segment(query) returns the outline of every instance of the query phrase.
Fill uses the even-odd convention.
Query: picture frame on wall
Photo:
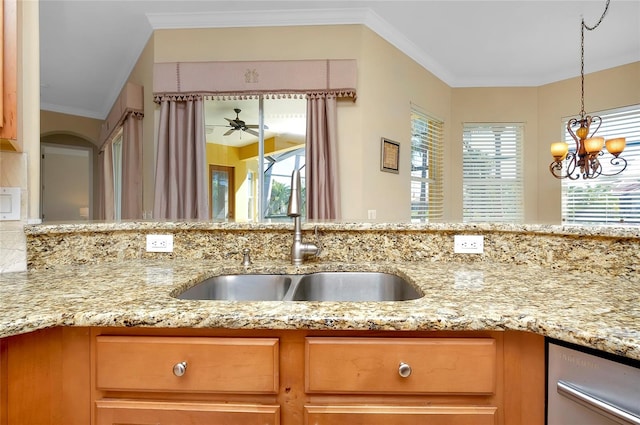
[[[381,171],[399,174],[399,157],[400,143],[393,141],[383,137],[381,140]]]

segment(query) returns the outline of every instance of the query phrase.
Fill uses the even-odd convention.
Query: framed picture
[[[399,173],[399,154],[400,144],[385,138],[381,138],[381,171],[389,172],[394,173]]]

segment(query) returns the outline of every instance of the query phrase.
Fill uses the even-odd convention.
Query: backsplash
[[[310,258],[308,262],[344,262],[348,263],[377,262],[438,262],[514,264],[534,265],[556,270],[591,272],[601,275],[637,277],[640,267],[640,229],[632,228],[478,224],[372,224],[324,223],[318,225],[318,241],[315,237],[313,224],[302,225],[304,241],[319,243],[323,249],[319,258]],[[125,222],[117,223],[46,224],[25,226],[28,269],[53,269],[72,264],[93,264],[133,259],[195,259],[228,260],[234,258],[240,263],[242,248],[250,248],[252,259],[260,261],[288,261],[293,234],[291,224],[250,224],[195,222]],[[453,254],[453,243],[455,234],[484,235],[484,254]],[[147,234],[172,234],[174,241],[173,253],[146,252],[146,238]]]
[[[23,227],[26,222],[28,193],[27,192],[27,154],[14,152],[0,151],[0,187],[19,187],[21,191],[20,220],[0,221],[0,273],[26,270],[26,248],[25,237]]]

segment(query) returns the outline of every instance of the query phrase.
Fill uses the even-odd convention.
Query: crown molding
[[[148,13],[146,16],[153,30],[162,29],[215,28],[282,26],[359,24],[366,26],[444,82],[451,86],[455,79],[447,70],[403,35],[385,20],[369,8],[335,8],[331,9],[266,10],[262,10],[197,13]]]

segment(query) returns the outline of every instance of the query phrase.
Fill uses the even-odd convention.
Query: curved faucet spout
[[[294,226],[294,235],[293,242],[291,246],[291,263],[294,265],[299,265],[303,263],[305,256],[313,255],[318,256],[322,250],[317,245],[303,242],[301,230],[301,198],[300,189],[301,183],[299,170],[295,169],[292,174],[291,187],[288,209],[288,216],[293,218]]]

